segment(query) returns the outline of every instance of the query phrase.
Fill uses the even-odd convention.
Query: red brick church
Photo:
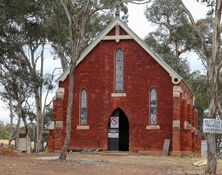
[[[105,150],[126,151],[134,151],[161,152],[163,148],[166,139],[170,140],[170,145],[169,150],[171,154],[178,154],[199,152],[200,148],[200,139],[198,133],[198,113],[193,104],[194,97],[182,78],[153,51],[123,22],[119,19],[115,19],[81,55],[78,60],[76,69],[74,73],[74,92],[71,131],[71,135],[69,149],[83,149],[100,148]],[[68,97],[69,79],[68,81],[69,72],[67,69],[60,77],[57,81],[59,87],[53,102],[53,112],[52,121],[49,128],[48,151],[53,151],[60,150],[63,145],[66,129],[66,113]]]

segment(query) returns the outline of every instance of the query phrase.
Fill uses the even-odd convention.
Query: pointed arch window
[[[123,68],[124,65],[123,52],[121,48],[118,48],[115,54],[115,92],[122,92],[124,91],[123,87],[124,89],[123,84],[123,70],[124,66]]]
[[[87,93],[85,89],[83,89],[80,94],[80,125],[87,125]]]
[[[157,123],[157,92],[155,88],[152,88],[150,91],[150,102],[149,106],[150,110],[149,123],[152,125],[156,125]]]

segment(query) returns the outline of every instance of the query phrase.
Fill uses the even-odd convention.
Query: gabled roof
[[[150,48],[148,47],[146,43],[137,36],[123,21],[118,18],[117,18],[111,22],[106,28],[95,40],[95,41],[90,44],[82,53],[77,61],[77,65],[87,56],[100,41],[105,39],[106,40],[113,39],[109,36],[105,36],[116,26],[120,26],[128,35],[119,35],[122,36],[118,38],[118,40],[125,39],[132,39],[136,41],[146,52],[166,70],[172,78],[172,82],[175,84],[179,84],[182,79],[182,77],[178,74],[165,62],[164,62],[162,58]],[[68,75],[70,70],[69,71],[69,67],[56,81],[57,83],[60,81],[64,81]]]

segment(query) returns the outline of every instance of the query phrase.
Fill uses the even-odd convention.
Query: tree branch
[[[222,65],[222,61],[221,59],[218,65],[219,71],[221,69]]]
[[[125,3],[129,3],[141,5],[142,4],[146,4],[152,2],[152,0],[123,0],[119,3],[123,3],[121,4]]]
[[[179,0],[182,8],[187,15],[192,25],[197,33],[197,34],[199,37],[201,41],[201,45],[202,49],[201,49],[206,55],[208,59],[209,57],[209,55],[207,51],[207,47],[205,41],[205,39],[203,35],[196,24],[196,23],[191,13],[187,8],[183,2],[182,0]],[[208,61],[208,60],[209,59],[205,60]]]

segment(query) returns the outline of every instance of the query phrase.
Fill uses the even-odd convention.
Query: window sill
[[[125,97],[126,95],[126,93],[112,93],[111,96],[114,97]]]
[[[160,129],[160,125],[147,125],[146,128],[147,130],[154,129]]]
[[[90,128],[89,125],[78,125],[77,128],[79,130],[88,130]]]

